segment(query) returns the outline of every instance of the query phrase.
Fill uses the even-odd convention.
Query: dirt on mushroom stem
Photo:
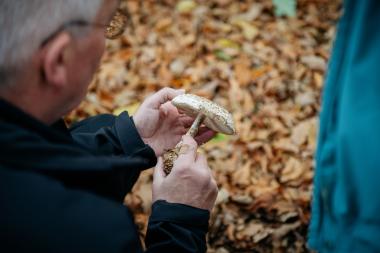
[[[170,174],[171,171],[174,165],[174,162],[178,157],[180,153],[182,147],[182,143],[181,142],[176,145],[176,147],[170,150],[169,150],[163,154],[164,171],[166,175]],[[195,119],[193,123],[186,134],[186,135],[190,135],[191,137],[195,137],[197,134],[200,126],[204,120],[205,119],[205,115],[204,114],[200,112]]]

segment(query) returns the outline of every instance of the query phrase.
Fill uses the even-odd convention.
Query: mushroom
[[[204,123],[208,127],[216,132],[219,132],[230,135],[235,134],[234,121],[233,123],[232,115],[225,109],[219,105],[209,100],[195,95],[189,94],[184,94],[176,97],[172,100],[172,104],[189,116],[194,117],[195,119],[192,125],[186,134],[195,137],[201,124]],[[175,159],[177,159],[181,149],[181,142],[175,148],[168,151],[163,155],[164,163],[164,170],[167,176],[171,172]]]

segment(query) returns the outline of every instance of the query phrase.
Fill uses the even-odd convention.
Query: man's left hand
[[[191,118],[183,114],[179,113],[176,107],[172,105],[170,101],[175,97],[181,94],[185,94],[183,90],[177,90],[169,88],[164,88],[146,99],[140,107],[133,117],[136,127],[141,137],[146,144],[150,145],[155,152],[156,156],[161,156],[166,151],[175,147],[176,144],[180,141],[182,136],[186,133],[188,127],[190,126],[194,119]],[[199,144],[203,144],[212,138],[215,134],[215,132],[205,127],[201,127],[195,139]]]

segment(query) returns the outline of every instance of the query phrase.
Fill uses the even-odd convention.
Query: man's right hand
[[[191,136],[184,136],[182,142],[182,147],[177,160],[175,160],[173,168],[170,174],[166,177],[163,168],[163,161],[160,157],[154,172],[153,189],[153,202],[157,200],[164,200],[170,203],[175,203],[184,204],[198,208],[211,211],[214,205],[217,195],[218,189],[215,181],[208,166],[206,158],[202,155],[197,153],[197,143]]]

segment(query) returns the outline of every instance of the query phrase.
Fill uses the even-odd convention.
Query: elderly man
[[[164,176],[162,162],[160,157],[154,172],[152,214],[149,221],[146,240],[147,252],[204,252],[206,248],[205,237],[208,226],[209,213],[216,198],[217,188],[204,157],[196,152],[197,143],[192,137],[183,136],[190,120],[180,115],[176,109],[167,102],[183,91],[164,89],[148,98],[132,119],[126,112],[118,116],[102,115],[87,119],[68,129],[60,118],[77,106],[84,96],[104,50],[106,30],[119,4],[117,0],[0,0],[0,7],[0,159],[0,252],[143,252],[132,215],[122,203],[125,194],[129,192],[137,179],[141,170],[154,166],[164,150],[171,148],[180,140],[189,146],[178,158],[170,175]],[[198,142],[206,142],[214,134],[207,129],[195,138]]]

